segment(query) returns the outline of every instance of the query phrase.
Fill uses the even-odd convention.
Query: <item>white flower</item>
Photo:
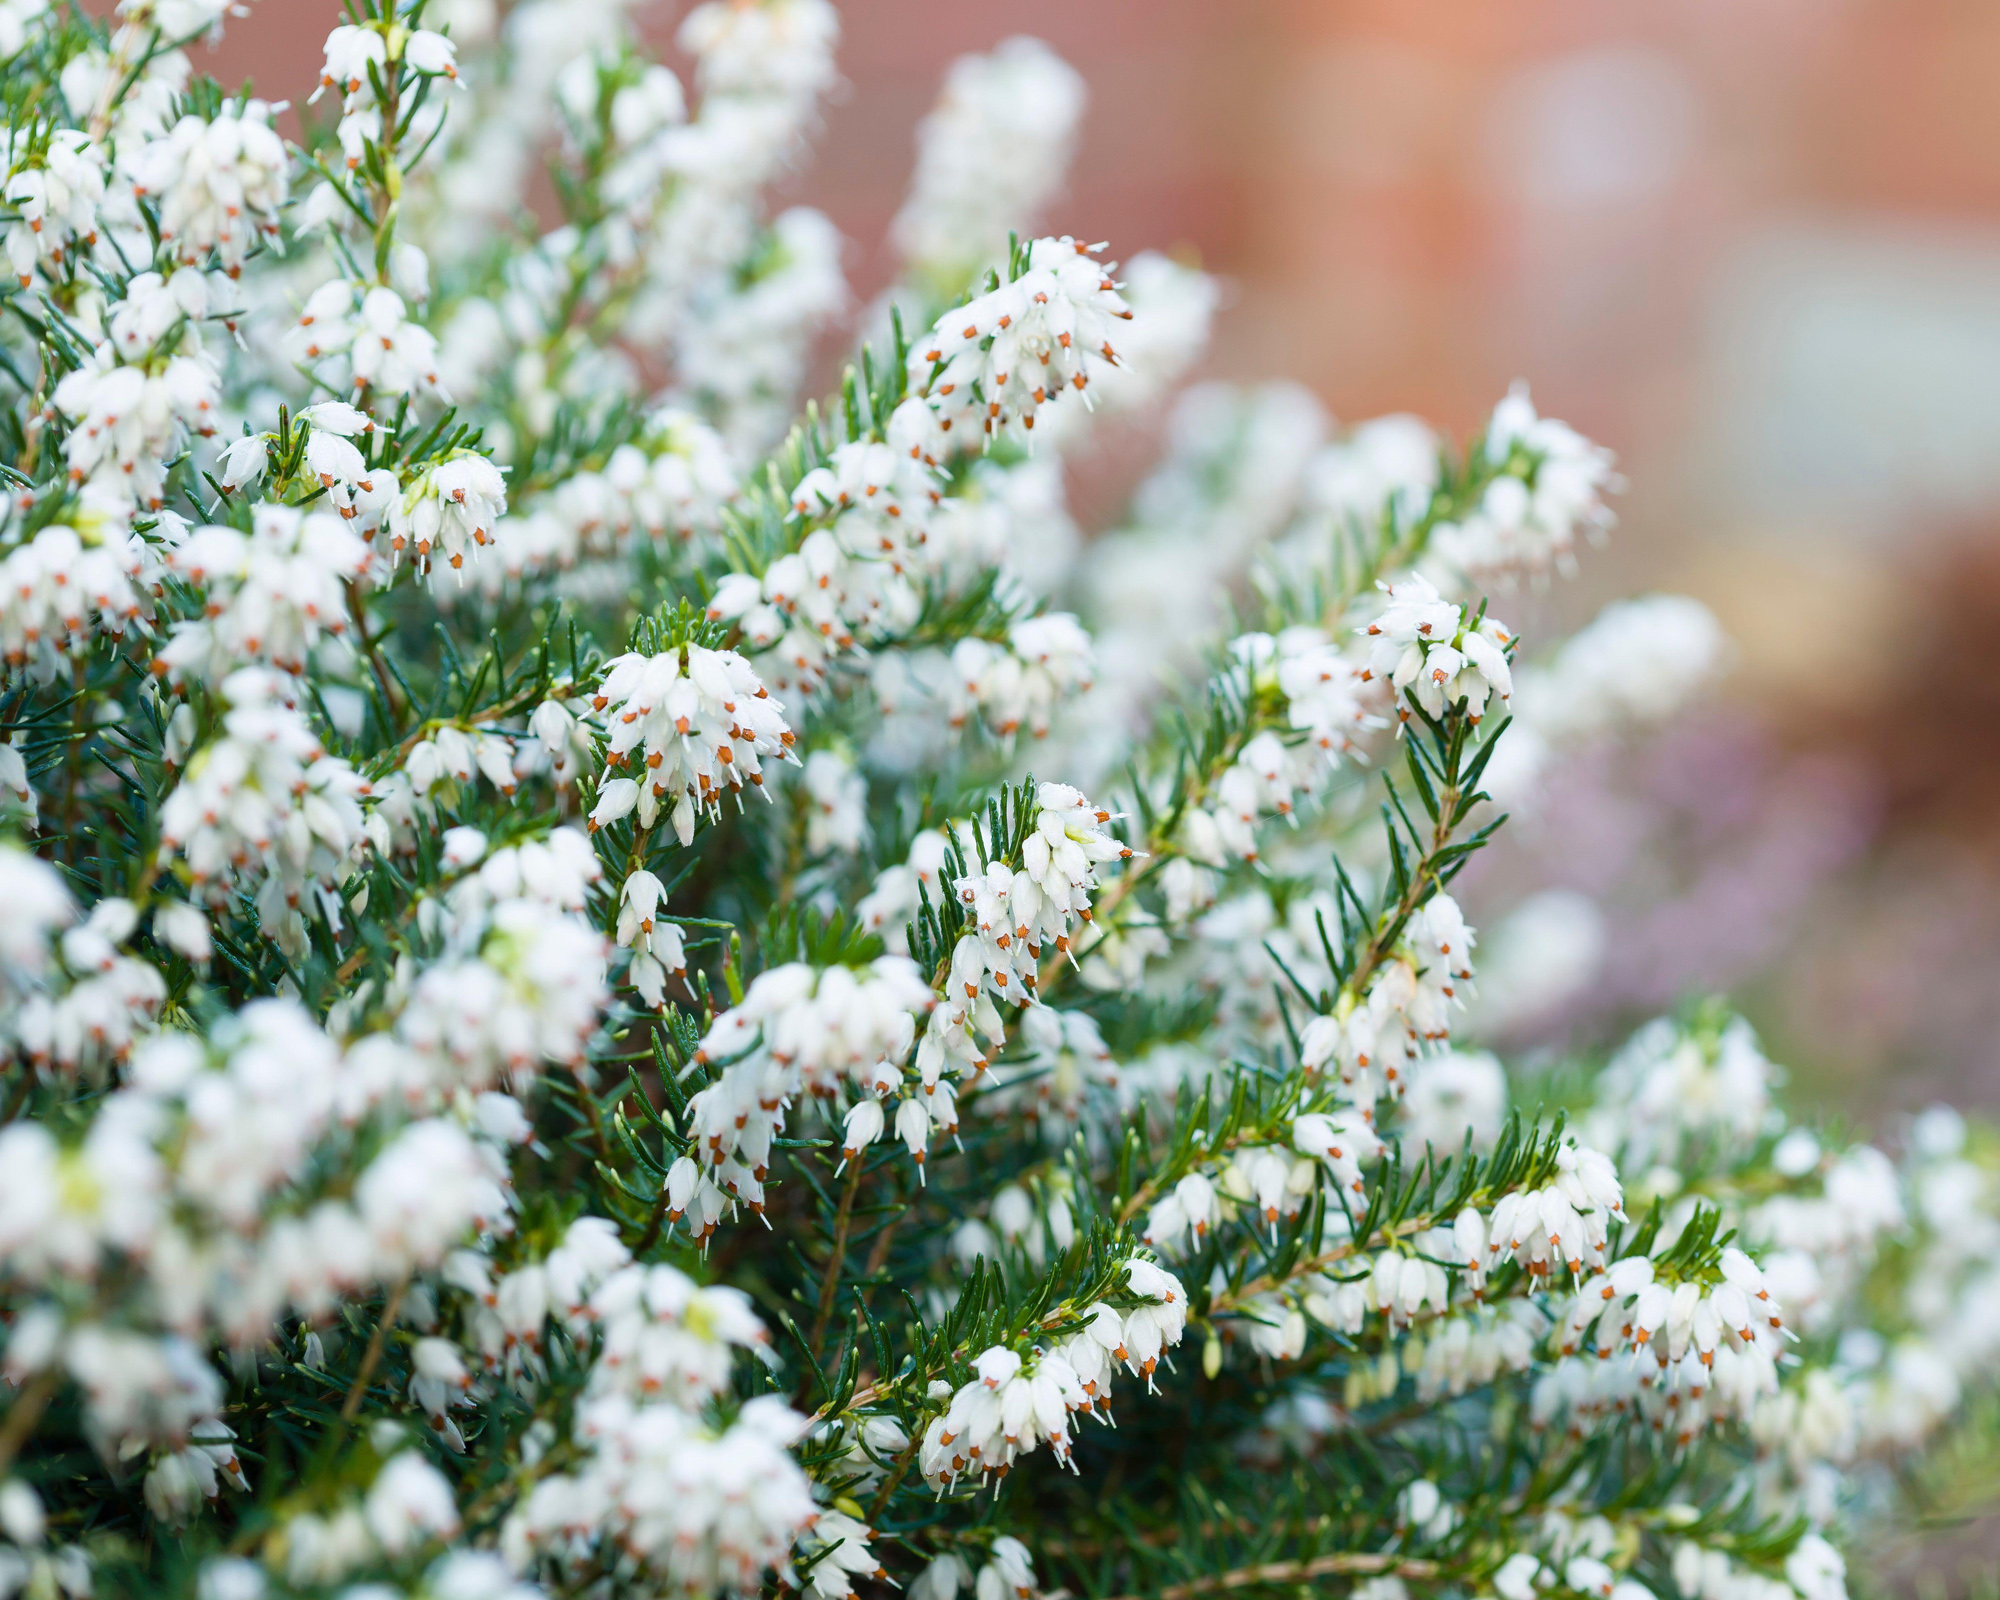
[[[233,490],[255,483],[260,479],[268,464],[269,446],[265,435],[245,435],[224,448],[219,459],[217,475],[226,488]]]
[[[409,318],[406,302],[395,290],[384,287],[364,288],[341,279],[324,284],[309,297],[283,345],[289,358],[311,364],[343,357],[345,362],[329,375],[328,381],[393,398],[424,389],[439,390],[437,339],[426,329]]]
[[[1029,1001],[1033,997],[1044,947],[1073,957],[1071,935],[1075,922],[1088,917],[1097,864],[1114,859],[1130,859],[1134,852],[1103,830],[1114,814],[1098,808],[1073,787],[1053,782],[1038,786],[1036,823],[1021,845],[1021,867],[1014,871],[998,860],[952,885],[960,903],[970,911],[974,932],[956,945],[946,992],[951,1005],[976,1002],[983,993],[1002,1003]]]
[[[1276,679],[1287,701],[1287,720],[1292,728],[1307,733],[1312,744],[1324,753],[1329,767],[1337,767],[1343,758],[1358,754],[1368,734],[1386,724],[1372,710],[1362,666],[1348,659],[1314,630],[1290,629],[1276,639]]]
[[[37,267],[58,276],[76,246],[94,244],[99,226],[98,211],[105,194],[105,154],[84,132],[58,128],[49,135],[45,151],[34,155],[30,131],[24,127],[0,144],[0,157],[6,164],[4,200],[13,218],[0,226],[9,262],[22,290],[31,287]]]
[[[1846,1600],[1845,1563],[1839,1552],[1820,1535],[1808,1532],[1799,1542],[1785,1562],[1785,1576],[1803,1600]]]
[[[506,1197],[492,1173],[490,1162],[457,1124],[439,1119],[411,1124],[362,1172],[354,1193],[358,1215],[383,1264],[411,1267],[435,1265],[479,1224],[498,1220],[506,1211]]]
[[[206,963],[212,956],[212,940],[208,920],[196,907],[172,902],[157,906],[152,919],[155,933],[178,953],[196,964]]]
[[[600,783],[598,804],[591,814],[592,827],[602,827],[636,809],[641,826],[650,828],[665,811],[683,844],[692,839],[697,814],[716,815],[725,792],[739,794],[745,784],[762,787],[764,758],[788,756],[795,737],[783,718],[783,706],[771,697],[741,654],[689,645],[655,655],[627,654],[611,661],[591,704],[605,716],[610,732],[608,751],[611,763]],[[610,776],[632,760],[643,774],[636,780]]]
[[[1354,1111],[1331,1114],[1309,1113],[1294,1120],[1292,1127],[1293,1145],[1302,1153],[1327,1163],[1337,1183],[1358,1197],[1363,1191],[1362,1164],[1378,1159],[1384,1145],[1366,1119]]]
[[[108,519],[83,532],[61,523],[45,527],[0,559],[0,652],[11,667],[27,666],[44,683],[54,678],[60,658],[86,647],[94,632],[121,639],[151,613],[150,580],[156,581],[157,561],[145,542]]]
[[[919,910],[924,894],[934,907],[941,903],[941,886],[948,846],[946,835],[935,829],[923,829],[913,838],[906,861],[883,869],[870,891],[856,906],[856,916],[862,925],[882,938],[892,953],[906,953],[906,926]]]
[[[1609,453],[1558,421],[1537,417],[1525,384],[1516,384],[1494,412],[1481,448],[1482,460],[1496,472],[1475,509],[1459,523],[1443,523],[1432,533],[1435,562],[1473,584],[1574,570],[1578,536],[1598,540],[1615,520],[1602,496],[1620,486]]]
[[[460,452],[416,477],[390,506],[387,527],[392,562],[409,553],[420,571],[428,571],[440,555],[455,572],[463,567],[467,556],[493,540],[493,530],[507,507],[504,472],[487,457],[473,452]]]
[[[328,910],[328,902],[309,899],[308,889],[330,890],[345,878],[364,836],[359,801],[369,788],[347,762],[325,753],[305,718],[286,701],[286,685],[273,674],[246,667],[229,676],[220,687],[231,708],[224,717],[222,737],[195,753],[179,785],[168,795],[161,811],[161,857],[183,856],[197,891],[218,902],[240,881],[255,889],[266,932],[290,950],[303,950],[305,912]]]
[[[873,1098],[864,1098],[857,1101],[844,1116],[843,1159],[850,1160],[855,1158],[882,1136],[885,1128],[885,1115],[880,1101]]]
[[[738,493],[737,473],[729,448],[713,428],[689,412],[671,408],[655,413],[638,438],[615,448],[601,471],[585,470],[566,477],[531,515],[502,518],[493,531],[499,563],[508,578],[574,566],[586,557],[628,555],[648,542],[670,539],[685,541],[712,534],[721,526],[722,510]]]
[[[496,852],[457,890],[454,938],[464,953],[426,969],[418,979],[397,1024],[397,1036],[412,1054],[405,1094],[447,1096],[460,1086],[483,1090],[503,1081],[522,1089],[542,1062],[570,1064],[580,1059],[608,996],[606,942],[579,914],[585,885],[597,876],[596,857],[575,829],[556,829],[546,842]]]
[[[910,386],[930,404],[959,451],[972,452],[983,436],[1033,428],[1038,413],[1070,391],[1082,397],[1094,366],[1119,362],[1111,331],[1131,315],[1107,270],[1081,242],[1066,237],[1037,239],[1027,247],[1024,274],[940,316],[929,337],[917,341],[910,356]]]
[[[965,638],[954,648],[951,663],[958,685],[949,713],[954,727],[962,726],[975,711],[996,736],[1008,739],[1024,726],[1036,738],[1047,737],[1056,706],[1090,687],[1096,666],[1090,638],[1074,617],[1066,613],[1049,613],[1011,624],[1005,646],[979,637]]]
[[[404,42],[403,59],[411,69],[421,74],[440,75],[456,80],[458,76],[455,45],[446,36],[428,29],[419,29],[410,33]]]
[[[371,560],[367,545],[337,516],[264,502],[253,509],[249,535],[223,525],[199,528],[167,556],[168,569],[205,594],[207,604],[201,618],[179,624],[157,659],[171,681],[195,680],[217,685],[246,662],[266,662],[294,675],[305,672],[310,651],[324,637],[342,637],[350,620],[346,585],[363,577]]]
[[[859,850],[867,835],[867,783],[844,752],[830,748],[813,751],[805,760],[801,779],[807,795],[807,851],[815,856],[830,853],[850,855]]]
[[[697,1061],[723,1065],[721,1075],[689,1102],[689,1126],[700,1164],[681,1178],[672,1210],[684,1211],[698,1193],[697,1176],[730,1199],[760,1210],[772,1139],[787,1125],[790,1103],[798,1094],[831,1095],[846,1081],[876,1097],[900,1091],[918,1020],[936,999],[907,957],[882,956],[864,969],[787,963],[758,975],[739,1004],[718,1016],[699,1045]],[[895,1131],[920,1163],[928,1148],[933,1109],[955,1124],[948,1093],[905,1098],[896,1114]],[[881,1109],[869,1114],[857,1106],[851,1131],[871,1141],[881,1133]],[[699,1233],[714,1222],[711,1216],[690,1230]]]
[[[1600,1152],[1566,1141],[1558,1153],[1560,1171],[1555,1182],[1541,1189],[1509,1192],[1494,1205],[1488,1225],[1486,1270],[1509,1254],[1531,1273],[1540,1276],[1565,1263],[1573,1275],[1580,1275],[1586,1264],[1602,1269],[1608,1236],[1608,1218],[1623,1218],[1622,1191],[1613,1162]]]
[[[453,1537],[459,1528],[459,1517],[449,1482],[417,1453],[408,1451],[396,1455],[378,1474],[366,1497],[365,1512],[368,1528],[385,1553],[396,1557],[432,1540]]]
[[[51,397],[54,408],[73,424],[64,448],[71,481],[94,492],[102,503],[158,510],[163,502],[166,462],[181,449],[189,432],[208,436],[216,430],[221,405],[216,369],[191,333],[183,331],[172,350],[160,342],[189,313],[181,287],[189,274],[185,268],[169,285],[150,273],[134,279],[112,320],[113,339],[98,345],[85,362],[58,382]]]
[[[650,1006],[660,1005],[667,975],[681,976],[685,969],[683,938],[679,926],[655,916],[666,895],[657,876],[643,870],[629,875],[622,892],[616,942],[635,951],[630,977]]]
[[[135,194],[158,201],[160,239],[180,262],[199,265],[211,258],[233,278],[255,244],[278,238],[280,213],[288,196],[290,161],[282,141],[271,126],[272,107],[260,99],[241,104],[226,103],[212,120],[183,116],[165,136],[142,145],[131,157],[129,168]]]
[[[932,1421],[923,1441],[919,1465],[933,1485],[945,1485],[967,1471],[980,1475],[1008,1469],[1018,1459],[1046,1442],[1060,1462],[1070,1455],[1069,1417],[1093,1404],[1078,1375],[1063,1354],[1038,1351],[1028,1363],[1007,1347],[995,1346],[976,1358],[974,1379],[959,1389],[942,1415]]]
[[[1492,696],[1505,700],[1512,694],[1512,678],[1507,653],[1514,636],[1490,616],[1469,629],[1460,608],[1442,599],[1428,579],[1415,575],[1377,585],[1390,598],[1382,613],[1360,630],[1373,642],[1364,679],[1387,678],[1397,691],[1409,691],[1433,718],[1442,717],[1447,709],[1464,702],[1468,716],[1476,723]],[[1399,714],[1407,721],[1408,709],[1399,705]]]

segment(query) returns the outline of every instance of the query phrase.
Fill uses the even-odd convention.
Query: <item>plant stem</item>
[[[365,599],[358,581],[350,580],[346,586],[349,609],[355,625],[356,634],[364,655],[369,662],[383,696],[385,707],[392,717],[397,715],[397,700],[393,680],[380,653],[378,641],[371,635],[368,625]],[[388,732],[394,735],[393,726]]]
[[[663,1185],[662,1191],[655,1203],[646,1228],[631,1248],[634,1258],[643,1258],[657,1241],[663,1228],[668,1207],[668,1195]]]
[[[604,1126],[596,1094],[585,1080],[581,1063],[571,1070],[578,1094],[586,1108],[595,1146],[604,1166],[615,1169],[614,1156]]]
[[[397,1317],[410,1280],[407,1272],[397,1282],[391,1292],[365,1351],[359,1368],[340,1411],[340,1421],[350,1424],[358,1413],[367,1389],[382,1356],[387,1336]]]
[[[922,1441],[920,1436],[911,1439],[897,1457],[894,1468],[870,1503],[867,1519],[871,1524],[879,1520],[881,1514],[904,1479],[915,1460]]]
[[[71,736],[64,753],[65,791],[63,809],[63,830],[72,865],[82,861],[81,794],[83,747],[89,736],[88,654],[80,649],[73,659],[72,675],[74,699]]]
[[[1404,1578],[1425,1579],[1438,1576],[1437,1562],[1361,1552],[1343,1552],[1301,1561],[1272,1562],[1249,1566],[1163,1588],[1150,1596],[1132,1595],[1116,1596],[1112,1600],[1183,1600],[1250,1587],[1290,1585],[1328,1576],[1390,1573]],[[1045,1594],[1044,1600],[1074,1600],[1067,1588]]]
[[[861,1179],[865,1156],[856,1155],[837,1209],[830,1255],[823,1274],[810,1344],[815,1359],[819,1356],[836,1302],[853,1210]]]
[[[4,1479],[14,1460],[34,1429],[61,1384],[60,1368],[50,1367],[34,1375],[22,1388],[0,1425],[0,1479]]]

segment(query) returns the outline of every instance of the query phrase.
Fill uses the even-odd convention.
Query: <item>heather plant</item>
[[[1895,1512],[1897,1482],[2000,1350],[2000,1207],[1992,1146],[1943,1109],[1905,1129],[1903,1157],[1789,1120],[1755,1035],[1714,1003],[1648,1025],[1609,1060],[1533,1077],[1472,1045],[1555,958],[1530,942],[1488,994],[1454,881],[1568,748],[1643,733],[1701,690],[1727,654],[1712,616],[1674,596],[1621,602],[1567,642],[1520,639],[1502,618],[1610,530],[1611,456],[1513,391],[1462,446],[1403,416],[1336,431],[1297,389],[1180,385],[1206,343],[1218,286],[1185,262],[1034,231],[1061,187],[1084,85],[1033,40],[959,61],[920,133],[894,288],[857,308],[825,216],[766,207],[836,81],[837,18],[825,0],[707,0],[679,24],[688,84],[653,58],[618,0],[349,0],[292,145],[273,105],[197,74],[225,0],[126,0],[108,23],[38,0],[0,0],[7,134],[0,338],[0,827],[0,1595],[516,1599],[906,1590],[917,1600],[1328,1590],[1374,1600],[1844,1600],[1844,1549]],[[1102,417],[1164,414],[1166,446],[1121,527],[1084,538],[1064,506]],[[836,388],[808,400],[815,350],[860,328]]]

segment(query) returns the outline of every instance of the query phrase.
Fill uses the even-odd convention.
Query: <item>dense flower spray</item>
[[[837,81],[838,15],[825,0],[707,0],[675,34],[687,81],[649,53],[626,0],[358,0],[280,87],[317,107],[288,146],[279,104],[223,92],[186,51],[237,14],[221,0],[122,0],[109,24],[40,0],[0,0],[8,318],[0,339],[0,1356],[0,1597],[186,1596],[193,1600],[604,1600],[906,1588],[915,1600],[1292,1589],[1333,1578],[1374,1599],[1843,1600],[1844,1556],[1910,1460],[1990,1378],[2000,1322],[2000,1190],[1989,1136],[1935,1110],[1889,1155],[1790,1123],[1755,1034],[1714,1006],[1646,1026],[1602,1068],[1519,1089],[1481,1029],[1548,978],[1477,926],[1460,871],[1556,754],[1670,717],[1728,658],[1713,616],[1670,595],[1617,603],[1559,649],[1514,633],[1520,588],[1567,574],[1611,528],[1612,458],[1515,389],[1463,451],[1407,416],[1340,431],[1294,386],[1177,388],[1206,345],[1221,286],[1176,258],[1044,231],[1085,106],[1082,77],[1032,39],[959,60],[921,128],[892,289],[857,318],[837,392],[802,395],[815,349],[854,306],[831,221],[764,198],[795,167]],[[1115,531],[1087,540],[1064,498],[1102,415],[1170,411],[1161,462]]]

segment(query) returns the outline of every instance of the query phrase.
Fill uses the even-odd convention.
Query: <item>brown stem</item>
[[[28,1066],[22,1065],[19,1069],[18,1081],[9,1096],[9,1101],[4,1113],[0,1113],[0,1127],[13,1122],[24,1110],[33,1088],[34,1077]]]
[[[849,1397],[846,1406],[837,1410],[830,1405],[820,1407],[809,1420],[814,1424],[827,1420],[846,1411],[852,1411],[873,1403],[885,1393],[888,1386],[886,1382],[877,1382],[860,1387]]]
[[[881,1271],[887,1259],[895,1234],[910,1213],[911,1207],[908,1203],[879,1231],[873,1242],[862,1273],[863,1278],[871,1278]]]
[[[571,1070],[578,1092],[587,1109],[594,1142],[601,1160],[606,1167],[615,1169],[614,1156],[604,1126],[596,1095],[584,1078],[580,1064]]]
[[[51,1367],[36,1374],[23,1386],[0,1425],[0,1479],[4,1479],[15,1458],[30,1436],[59,1387],[62,1375],[60,1369]]]
[[[392,717],[397,715],[397,700],[393,680],[381,655],[378,642],[371,636],[368,625],[365,598],[358,581],[350,580],[346,587],[349,609],[363,653],[370,664],[384,699],[384,706]]]
[[[65,790],[63,810],[63,830],[72,864],[81,861],[84,842],[81,820],[81,795],[83,747],[90,734],[88,722],[88,655],[81,650],[73,657],[72,674],[74,700],[71,735],[64,756]]]
[[[865,1157],[858,1154],[854,1160],[837,1209],[831,1250],[821,1281],[816,1314],[809,1345],[816,1359],[820,1354],[827,1328],[831,1320],[838,1293],[841,1270],[844,1264],[853,1209],[860,1184]]]
[[[643,1258],[657,1241],[663,1229],[668,1205],[668,1196],[663,1184],[661,1193],[656,1201],[645,1230],[631,1248],[634,1258]]]
[[[410,1280],[406,1272],[392,1290],[365,1351],[359,1368],[340,1411],[340,1421],[350,1424],[358,1413],[367,1389],[382,1356],[387,1336],[397,1317]]]
[[[871,1502],[866,1520],[871,1524],[877,1522],[894,1493],[899,1487],[915,1460],[922,1441],[919,1437],[912,1439],[898,1455],[893,1469]]]
[[[1167,1587],[1150,1596],[1133,1595],[1117,1596],[1112,1600],[1191,1600],[1197,1596],[1227,1592],[1249,1587],[1290,1585],[1328,1576],[1390,1573],[1404,1578],[1425,1579],[1438,1576],[1437,1562],[1375,1553],[1343,1552],[1301,1561],[1272,1562],[1249,1566]],[[1045,1595],[1043,1600],[1073,1600],[1068,1589],[1058,1589]]]

